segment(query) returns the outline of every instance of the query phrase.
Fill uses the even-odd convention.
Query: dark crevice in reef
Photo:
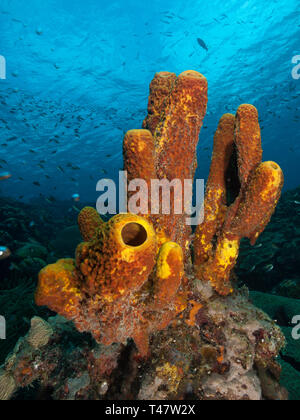
[[[17,393],[13,396],[12,400],[35,401],[52,401],[53,399],[51,396],[54,390],[50,387],[40,387],[40,385],[38,381],[35,382],[35,383],[27,387],[19,389]]]
[[[286,313],[284,306],[280,306],[277,310],[275,314],[274,319],[280,327],[289,327],[291,321]]]
[[[105,396],[105,399],[111,400],[120,399],[124,399],[124,395],[126,395],[126,399],[136,399],[140,388],[140,382],[137,377],[137,368],[138,370],[137,362],[133,359],[136,354],[136,348],[134,342],[130,339],[127,344],[124,348],[120,356],[117,367],[113,373],[111,381],[112,385],[109,390]]]
[[[238,171],[237,154],[236,148],[234,148],[225,176],[226,177],[225,182],[226,182],[227,200],[227,205],[229,206],[234,203],[240,192],[241,185],[239,179]]]

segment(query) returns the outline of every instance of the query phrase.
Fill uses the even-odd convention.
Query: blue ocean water
[[[299,132],[300,82],[295,76],[296,56],[300,54],[300,10],[298,0],[247,0],[243,1],[197,0],[110,0],[26,0],[0,0],[0,55],[6,59],[6,80],[0,80],[0,171],[9,171],[13,178],[1,183],[1,194],[28,200],[41,194],[67,200],[77,192],[85,200],[95,201],[97,180],[105,176],[116,179],[122,164],[122,143],[124,134],[128,129],[139,128],[146,113],[149,84],[156,72],[164,70],[179,73],[190,68],[199,71],[207,77],[209,85],[208,111],[200,137],[198,178],[206,178],[208,173],[213,135],[220,117],[224,112],[235,112],[240,103],[253,103],[259,110],[263,136],[264,159],[278,161],[285,173],[285,189],[299,185],[300,136]]]

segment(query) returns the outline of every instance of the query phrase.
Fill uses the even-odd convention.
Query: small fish
[[[0,246],[0,261],[6,259],[11,256],[11,252],[8,247],[4,246]]]
[[[35,222],[33,221],[31,221],[29,225],[30,229],[31,228],[35,226]]]
[[[295,199],[294,204],[299,205],[300,205],[300,202],[296,200]]]
[[[50,204],[51,204],[57,200],[52,196],[45,198],[46,201]]]
[[[7,172],[2,172],[4,173],[0,173],[0,181],[5,180],[6,180],[12,177],[11,173]]]
[[[72,197],[73,201],[75,202],[79,202],[80,200],[80,195],[76,193],[77,194],[73,194]]]
[[[197,41],[200,46],[207,51],[208,51],[208,48],[206,44],[202,39],[198,38],[197,37]]]
[[[257,244],[253,247],[256,248],[260,248],[264,245],[261,243]]]
[[[264,271],[267,273],[271,272],[274,268],[273,264],[269,264],[264,267]]]

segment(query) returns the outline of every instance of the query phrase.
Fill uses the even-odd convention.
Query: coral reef
[[[60,257],[69,257],[74,256],[74,251],[81,238],[78,226],[73,226],[76,222],[79,213],[70,207],[70,201],[59,202],[52,201],[50,206],[44,196],[29,203],[9,198],[0,197],[0,230],[1,246],[4,245],[10,249],[10,254],[8,258],[0,259],[0,315],[5,317],[7,324],[6,340],[0,341],[0,365],[4,361],[7,355],[14,347],[18,338],[26,333],[30,324],[30,319],[34,316],[47,317],[52,314],[46,307],[40,308],[34,304],[34,292],[36,288],[36,281],[39,271],[46,265],[56,261]]]
[[[45,305],[60,315],[45,322],[34,317],[29,334],[18,342],[12,354],[7,358],[0,377],[0,391],[6,399],[37,381],[40,393],[47,392],[54,399],[101,399],[105,398],[172,399],[287,399],[286,391],[279,386],[280,367],[276,359],[285,342],[284,336],[275,322],[251,304],[246,290],[235,288],[231,282],[241,239],[247,237],[254,243],[269,221],[279,199],[283,181],[282,169],[274,162],[261,162],[262,152],[257,110],[250,105],[241,105],[235,117],[227,114],[221,120],[215,137],[212,164],[205,197],[205,220],[196,230],[194,242],[191,227],[185,223],[185,212],[176,212],[176,194],[171,190],[171,214],[163,214],[161,207],[147,214],[119,214],[105,223],[94,209],[87,207],[79,214],[78,223],[84,242],[77,246],[75,259],[63,259],[44,268],[40,273],[35,298],[38,305]],[[131,130],[124,138],[124,164],[130,181],[136,178],[143,178],[151,189],[151,179],[171,181],[193,179],[196,168],[196,149],[207,103],[207,81],[200,73],[188,71],[177,76],[171,73],[158,73],[151,84],[147,117],[141,130]],[[7,381],[10,386],[10,393],[1,391]],[[73,322],[75,327],[63,320],[61,316]]]
[[[13,352],[8,356],[0,374],[0,394],[3,399],[22,398],[22,391],[32,399],[43,399],[47,398],[67,400],[94,399],[170,399],[233,400],[287,399],[287,393],[279,384],[280,367],[276,361],[277,354],[284,345],[284,337],[277,325],[264,313],[250,303],[246,290],[242,290],[225,299],[214,294],[204,299],[195,291],[190,304],[183,316],[175,319],[168,328],[153,335],[149,350],[151,357],[142,360],[137,356],[135,347],[130,340],[126,345],[114,343],[108,346],[92,342],[88,335],[78,333],[72,325],[59,316],[49,318],[48,322],[35,318],[27,336],[19,340]]]

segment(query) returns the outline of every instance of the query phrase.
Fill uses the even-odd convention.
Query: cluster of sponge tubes
[[[274,211],[279,199],[283,185],[283,172],[275,162],[262,162],[261,136],[258,118],[258,113],[255,107],[251,105],[241,105],[238,109],[236,116],[227,113],[221,119],[214,140],[214,146],[211,167],[206,189],[205,204],[204,212],[205,216],[204,223],[197,227],[194,244],[196,275],[205,280],[210,281],[219,294],[226,295],[233,292],[230,282],[230,276],[238,258],[239,246],[242,238],[249,238],[253,245],[268,223]]]
[[[62,260],[41,270],[36,296],[37,305],[44,305],[68,319],[73,320],[78,330],[91,332],[97,342],[108,345],[115,342],[125,343],[128,338],[133,338],[141,355],[146,356],[148,352],[149,338],[152,333],[165,328],[178,316],[184,316],[184,311],[189,309],[190,292],[192,288],[191,265],[195,277],[211,284],[220,295],[233,293],[230,277],[238,256],[239,243],[244,236],[254,242],[267,225],[278,201],[283,183],[283,175],[278,165],[272,162],[261,163],[262,153],[257,109],[249,105],[242,105],[235,116],[227,114],[222,117],[215,138],[211,168],[206,190],[204,220],[197,228],[194,236],[185,222],[185,215],[172,212],[168,215],[143,215],[124,214],[115,216],[105,224],[93,208],[84,208],[79,216],[79,225],[84,242],[77,247],[75,260]],[[124,138],[124,164],[128,174],[128,181],[138,178],[144,179],[150,185],[151,179],[184,180],[193,178],[197,165],[196,152],[199,135],[207,107],[207,82],[204,76],[194,71],[187,71],[178,76],[172,73],[157,73],[150,86],[148,113],[141,130],[130,130]]]

